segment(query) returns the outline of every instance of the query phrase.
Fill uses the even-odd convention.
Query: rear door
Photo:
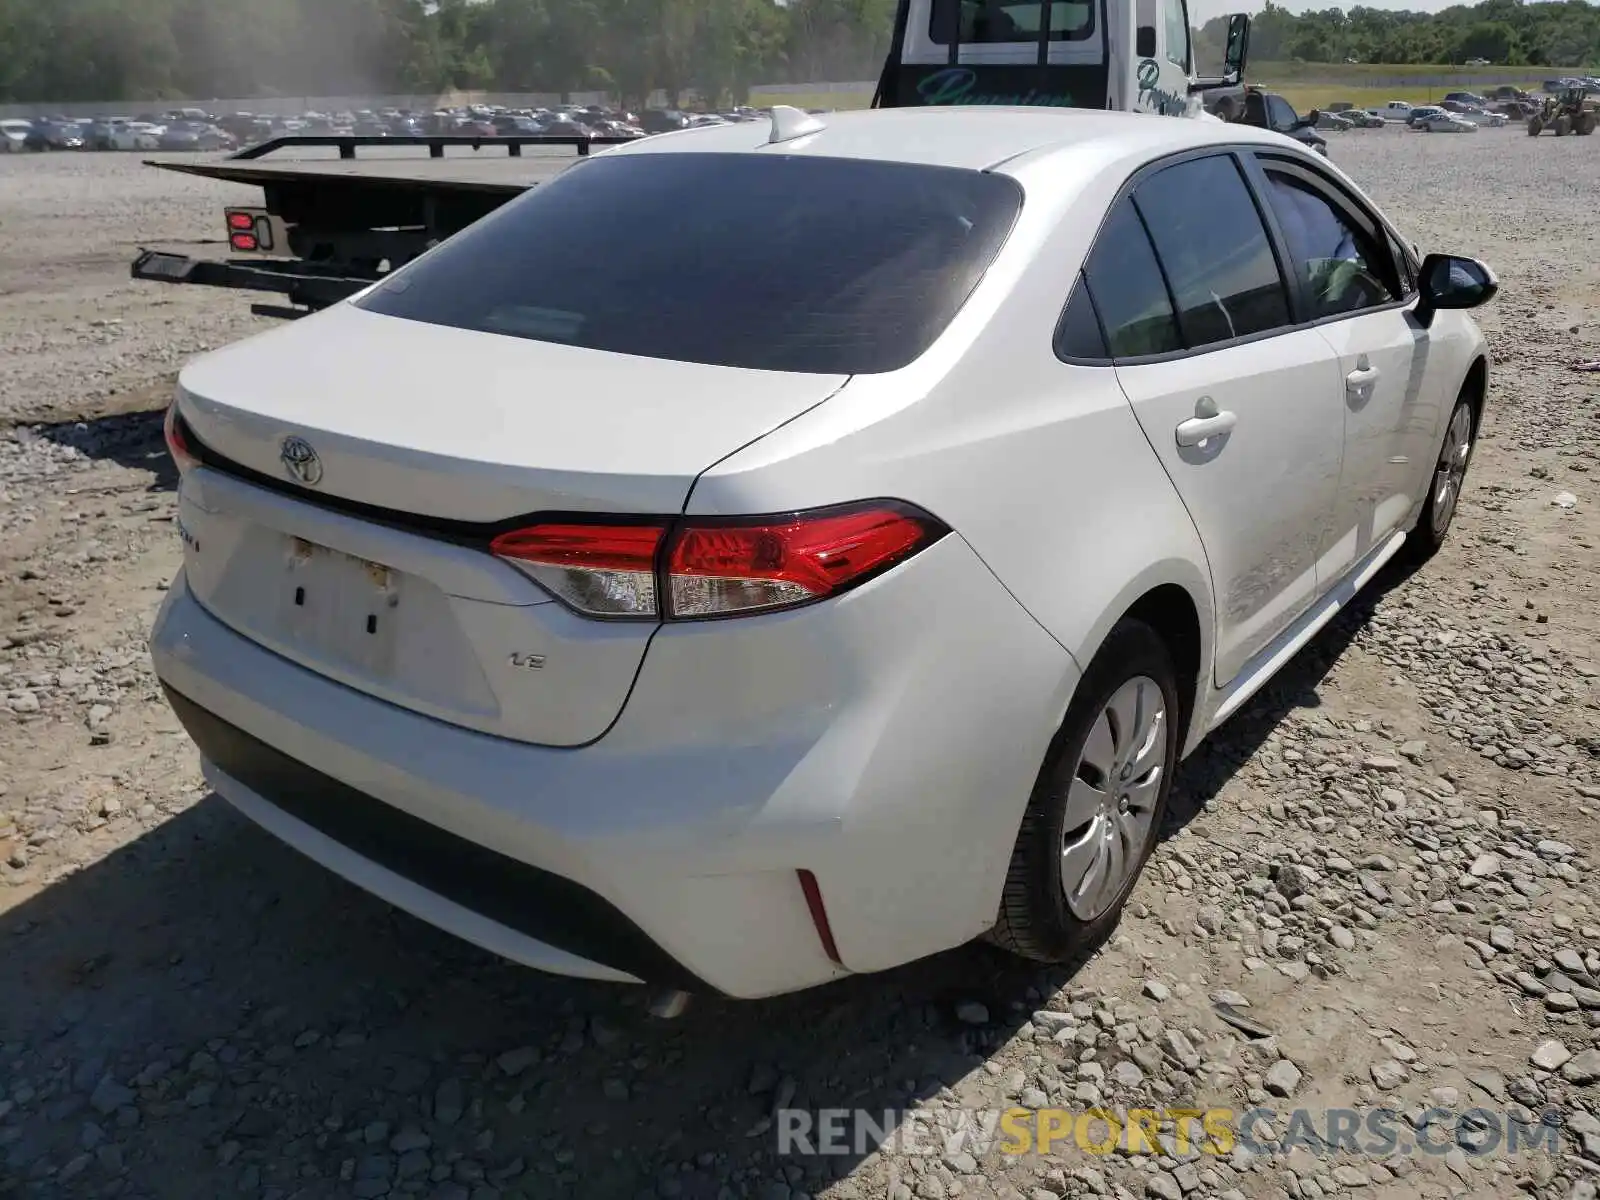
[[[1389,234],[1378,219],[1326,173],[1296,157],[1261,155],[1265,200],[1282,233],[1304,316],[1328,342],[1338,357],[1345,428],[1344,466],[1333,517],[1332,537],[1320,556],[1319,577],[1325,589],[1400,528],[1418,500],[1445,416],[1438,380],[1429,378],[1429,333],[1413,317],[1414,288],[1391,249]]]
[[[1334,505],[1343,448],[1343,415],[1338,365],[1326,340],[1313,329],[1292,329],[1287,287],[1239,162],[1228,152],[1190,158],[1147,175],[1115,210],[1102,232],[1085,271],[1125,392],[1143,429],[1195,522],[1207,554],[1216,598],[1216,683],[1222,686],[1311,604],[1316,594],[1316,560]]]

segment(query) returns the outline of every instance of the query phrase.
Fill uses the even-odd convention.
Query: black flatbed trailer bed
[[[196,176],[261,187],[323,182],[377,183],[385,187],[466,190],[515,195],[583,161],[581,156],[549,154],[497,157],[465,154],[436,158],[390,156],[352,160],[330,159],[304,159],[241,162],[235,159],[203,163],[145,160],[148,166]]]
[[[271,244],[276,257],[258,253],[222,261],[142,248],[130,271],[135,279],[278,293],[300,308],[256,305],[262,315],[294,317],[337,303],[529,189],[584,161],[592,146],[617,144],[631,139],[516,136],[500,138],[410,136],[387,138],[335,135],[283,137],[211,162],[145,160],[153,168],[262,188],[265,205],[242,210],[267,216],[283,237]],[[291,149],[307,157],[263,159]],[[358,146],[373,152],[357,158]]]

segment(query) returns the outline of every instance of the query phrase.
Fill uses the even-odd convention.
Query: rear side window
[[[1178,325],[1190,349],[1270,331],[1290,323],[1286,290],[1266,230],[1239,169],[1231,156],[1212,156],[1183,162],[1160,171],[1139,186],[1135,200],[1151,234],[1177,308]]]
[[[960,169],[780,154],[651,153],[597,157],[520,197],[447,241],[356,303],[366,310],[415,321],[648,357],[775,371],[833,374],[879,373],[902,368],[925,351],[955,316],[1002,246],[1022,205],[1021,187],[1008,177]]]
[[[1071,361],[1103,363],[1110,358],[1088,288],[1080,276],[1058,325],[1053,346],[1059,358]]]
[[[1119,203],[1101,230],[1085,269],[1085,276],[1105,332],[1105,338],[1112,356],[1117,359],[1167,353],[1183,348],[1168,293],[1148,235],[1131,201],[1125,199]]]

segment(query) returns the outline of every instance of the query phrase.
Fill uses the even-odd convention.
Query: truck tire
[[[1531,117],[1528,122],[1527,129],[1530,136],[1538,136],[1542,131],[1543,126],[1540,117]]]
[[[1564,136],[1571,131],[1572,125],[1571,119],[1564,114],[1556,118],[1554,125],[1554,133],[1558,137]]]
[[[1596,115],[1592,112],[1585,112],[1579,117],[1575,131],[1579,136],[1589,136],[1594,132],[1596,125]]]

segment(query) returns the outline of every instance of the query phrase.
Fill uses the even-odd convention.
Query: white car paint
[[[32,121],[21,119],[0,119],[0,152],[23,152],[26,148],[26,140],[32,131],[33,125]]]
[[[738,124],[660,135],[595,155],[767,154],[879,160],[999,172],[1017,181],[1027,198],[1002,249],[956,316],[926,351],[901,370],[845,377],[734,370],[437,327],[342,305],[198,359],[181,373],[176,409],[202,444],[242,467],[189,466],[179,485],[184,564],[151,634],[155,668],[198,741],[225,721],[254,749],[348,787],[346,812],[403,813],[440,855],[486,848],[602,898],[664,959],[725,994],[755,998],[889,967],[968,941],[991,927],[1033,783],[1082,676],[1118,619],[1156,589],[1178,589],[1195,608],[1198,667],[1184,753],[1245,701],[1398,550],[1425,499],[1448,415],[1485,342],[1466,314],[1442,310],[1422,329],[1410,301],[1160,360],[1113,366],[1064,362],[1052,349],[1061,309],[1107,212],[1145,166],[1183,152],[1266,151],[1300,165],[1372,208],[1353,181],[1288,137],[1239,125],[1070,110],[965,107],[828,114],[820,130],[772,148],[764,125]],[[537,510],[740,518],[892,496],[936,514],[953,532],[856,590],[804,608],[716,620],[622,624],[580,617],[527,576],[447,531],[404,530],[319,504],[316,486],[283,491],[288,437],[311,441],[338,496],[435,518],[485,522]],[[285,841],[390,901],[500,954],[545,970],[614,980],[645,975],[526,933],[491,888],[475,906],[417,876],[390,868],[295,813],[296,795],[269,795],[207,758],[210,785]],[[305,554],[317,558],[353,613],[404,596],[383,637],[333,648],[284,598]],[[1231,433],[1182,449],[1173,437],[1209,396],[1236,418]],[[809,872],[825,905],[831,954],[799,872]]]

